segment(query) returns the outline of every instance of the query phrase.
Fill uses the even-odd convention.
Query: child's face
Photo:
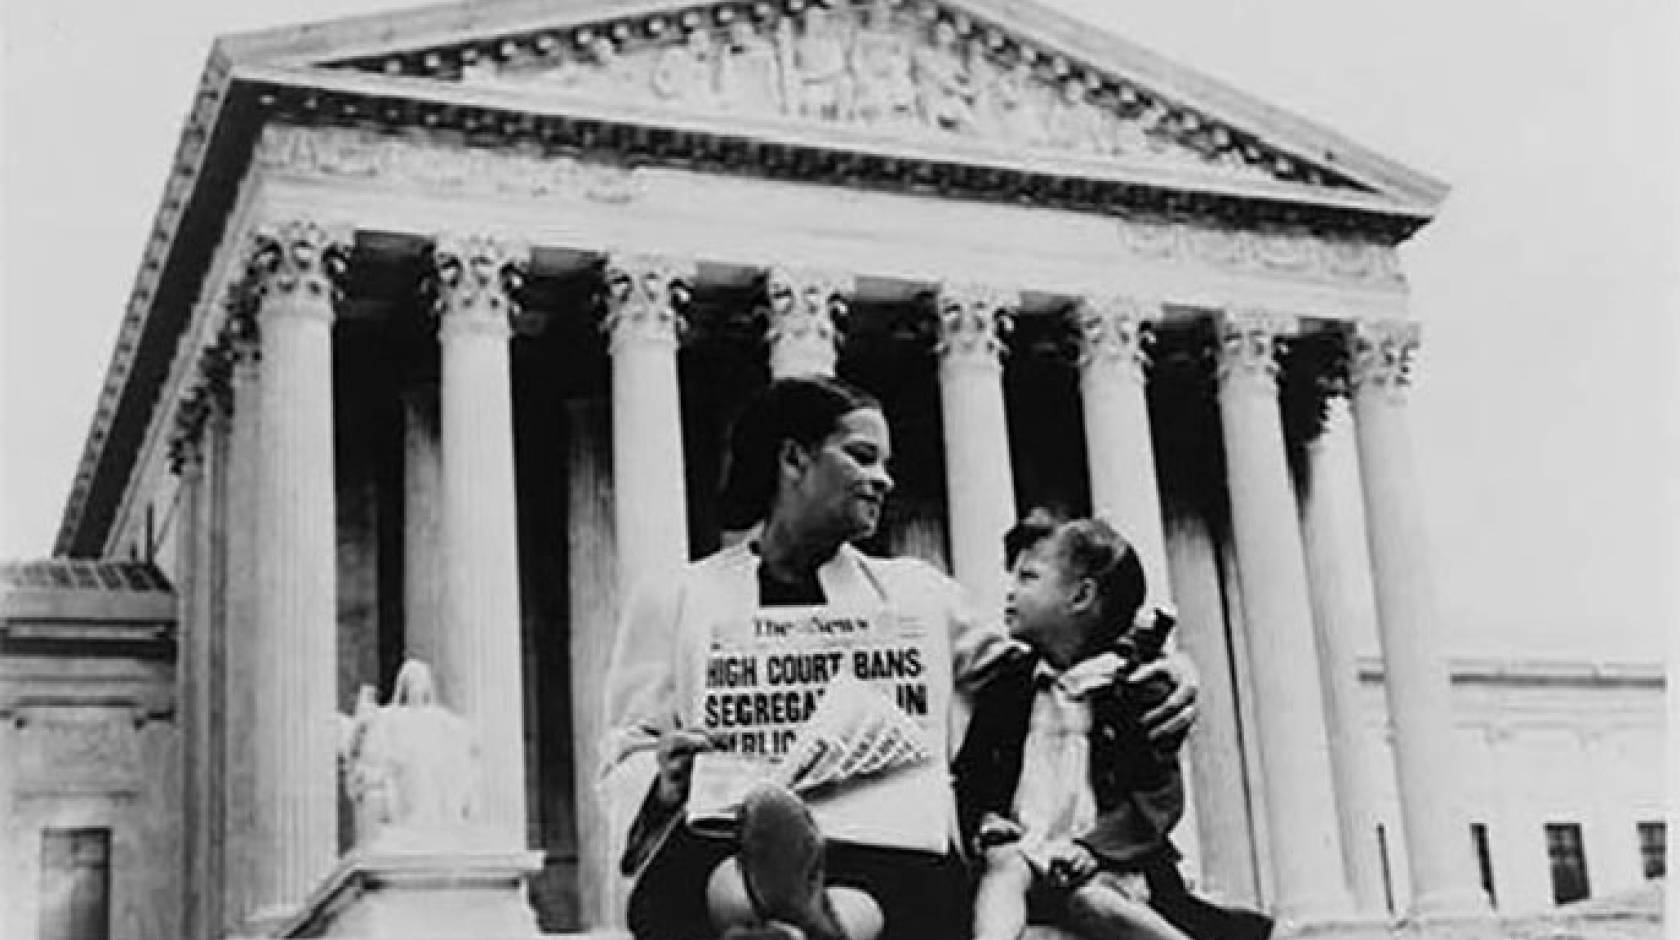
[[[1072,578],[1058,555],[1053,538],[1043,540],[1020,553],[1010,575],[1005,611],[1005,622],[1012,636],[1041,650],[1053,639],[1079,629],[1074,607],[1077,580]]]

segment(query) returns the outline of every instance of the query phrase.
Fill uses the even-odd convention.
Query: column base
[[[1410,916],[1401,921],[1395,932],[1396,937],[1405,940],[1502,940],[1515,935],[1500,920],[1493,916],[1489,908],[1479,912],[1462,912],[1455,914],[1438,914],[1430,916]]]
[[[345,858],[305,905],[274,936],[287,937],[432,938],[436,940],[496,940],[538,937],[539,933],[526,893],[526,879],[541,868],[541,852],[518,850],[493,851],[432,849],[392,850],[360,850]]]
[[[1345,915],[1341,916],[1312,919],[1279,919],[1271,940],[1353,940],[1391,940],[1393,926],[1386,916]]]
[[[1421,896],[1413,904],[1405,919],[1410,922],[1428,923],[1438,921],[1459,921],[1491,918],[1492,914],[1491,906],[1486,895],[1478,888],[1437,892]]]

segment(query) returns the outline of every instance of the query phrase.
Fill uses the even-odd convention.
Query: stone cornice
[[[216,127],[222,116],[231,81],[231,65],[227,57],[213,49],[206,64],[182,130],[125,311],[55,542],[54,554],[71,554],[76,547],[86,503],[138,356],[148,319],[182,222],[198,186]]]
[[[667,0],[575,0],[559,5],[543,0],[499,0],[442,5],[224,37],[217,46],[238,63],[297,67],[361,61],[383,70],[393,58],[412,57],[414,67],[424,67],[429,59],[439,67],[565,55],[572,32],[580,28],[613,36],[645,35],[658,21],[663,30],[676,33],[695,20],[731,17],[761,20],[798,15],[808,4],[801,0],[772,0],[751,4],[677,5]],[[1097,82],[1124,83],[1195,114],[1206,126],[1225,125],[1261,135],[1269,145],[1299,161],[1325,166],[1375,187],[1434,206],[1447,192],[1443,184],[1372,152],[1330,130],[1270,106],[1238,90],[1059,11],[1027,0],[947,0],[896,4],[910,14],[950,22],[962,35],[993,46],[1027,48],[1050,68]]]
[[[1183,165],[1020,148],[1011,144],[956,137],[887,137],[849,126],[738,114],[698,113],[660,103],[604,101],[589,94],[468,84],[346,70],[307,70],[248,67],[238,73],[277,119],[301,124],[365,124],[456,131],[479,143],[529,143],[576,152],[616,153],[634,165],[676,164],[715,171],[744,170],[767,177],[881,187],[1099,211],[1175,211],[1221,217],[1255,217],[1286,224],[1311,223],[1341,231],[1375,231],[1384,243],[1399,243],[1432,215],[1433,209],[1351,189],[1336,189]]]

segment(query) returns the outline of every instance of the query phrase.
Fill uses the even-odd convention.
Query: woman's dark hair
[[[868,393],[838,379],[813,376],[777,379],[750,400],[732,424],[720,503],[720,521],[725,529],[744,529],[766,518],[777,485],[777,462],[783,441],[791,441],[803,447],[813,447],[834,432],[840,417],[861,409],[882,410],[879,401]]]

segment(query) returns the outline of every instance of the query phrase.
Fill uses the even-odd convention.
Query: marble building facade
[[[999,600],[1002,530],[1035,504],[1109,515],[1140,544],[1157,597],[1182,611],[1182,642],[1202,667],[1205,711],[1190,751],[1194,816],[1184,840],[1203,886],[1266,907],[1294,928],[1363,921],[1482,922],[1489,910],[1466,833],[1474,790],[1457,752],[1456,686],[1436,612],[1406,405],[1420,339],[1396,247],[1434,215],[1446,188],[1322,129],[1035,5],[988,0],[838,4],[499,0],[229,37],[212,50],[158,213],[56,548],[67,557],[155,563],[173,587],[172,671],[149,687],[168,689],[168,732],[129,762],[171,814],[151,851],[180,861],[165,923],[192,937],[276,932],[294,919],[350,847],[337,770],[337,721],[365,684],[385,689],[405,655],[433,663],[445,698],[473,727],[486,775],[485,821],[504,849],[542,851],[531,899],[545,930],[610,927],[621,895],[593,786],[602,679],[619,597],[725,541],[711,505],[728,415],[770,376],[816,372],[843,375],[881,395],[894,424],[900,488],[873,551],[918,554],[948,568],[984,606]],[[1393,840],[1382,882],[1367,844],[1377,819]],[[1380,664],[1361,667],[1352,640],[1368,627],[1381,639]],[[1368,743],[1374,713],[1391,729],[1379,754]]]

